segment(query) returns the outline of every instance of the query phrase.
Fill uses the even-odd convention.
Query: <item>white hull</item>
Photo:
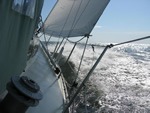
[[[43,94],[43,98],[40,102],[38,106],[34,107],[30,107],[27,111],[26,113],[62,113],[64,105],[65,99],[64,86],[61,78],[54,83],[54,82],[57,78],[57,77],[52,68],[48,60],[44,54],[45,54],[41,47],[39,47],[38,51],[35,56],[31,59],[29,61],[25,71],[21,76],[27,76],[34,80],[34,81],[38,83]],[[52,84],[54,85],[51,85]]]

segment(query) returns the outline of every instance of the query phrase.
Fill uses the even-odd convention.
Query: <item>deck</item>
[[[39,48],[37,54],[30,60],[29,61],[25,71],[21,76],[27,76],[29,77],[38,83],[40,87],[43,94],[43,98],[40,102],[38,106],[34,107],[30,107],[27,111],[26,113],[62,113],[62,112],[64,105],[64,87],[63,87],[61,79],[57,81],[54,84],[54,82],[57,78],[57,77],[54,72],[45,55],[44,50],[43,52],[42,48]]]

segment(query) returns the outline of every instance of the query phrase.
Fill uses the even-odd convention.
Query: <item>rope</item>
[[[80,39],[76,41],[72,41],[68,39],[66,40],[69,41],[71,43],[77,43],[84,39],[85,37],[86,36],[83,37]]]

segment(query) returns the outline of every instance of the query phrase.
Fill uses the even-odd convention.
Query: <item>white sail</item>
[[[46,34],[57,37],[73,37],[80,36],[89,35],[99,18],[102,14],[105,8],[109,2],[111,0],[58,0],[58,1],[53,9],[49,15],[45,22],[44,29]]]

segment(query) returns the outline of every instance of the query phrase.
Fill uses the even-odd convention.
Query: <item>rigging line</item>
[[[84,86],[83,90],[84,88],[84,99],[85,109],[85,113],[88,113],[87,107],[87,103],[86,94],[86,86]]]
[[[125,44],[138,41],[148,39],[150,38],[150,36],[145,36],[147,37],[144,37],[132,40],[120,43],[116,44],[111,44],[114,46],[122,45]]]
[[[66,38],[64,37],[60,43],[57,49],[56,48],[56,53],[57,53],[64,40]]]
[[[47,46],[47,50],[48,48],[48,43],[49,43],[52,36],[50,36],[46,42],[45,42]]]
[[[58,38],[55,48],[53,52],[53,57],[58,46],[60,38]]]
[[[74,113],[75,105],[75,101],[73,101],[71,108],[72,106],[72,113]],[[72,93],[74,94],[74,92],[75,94],[74,89]]]
[[[87,38],[84,48],[81,58],[80,62],[77,73],[77,77],[78,77],[81,66],[85,52],[87,45],[89,37],[87,35]],[[76,81],[76,80],[75,79],[75,81]]]
[[[70,10],[66,20],[59,35],[59,37],[60,37],[63,31],[66,24],[68,20],[72,10],[75,2],[75,0],[72,5],[71,10]],[[54,52],[55,53],[59,43],[59,41],[58,41],[56,46],[55,47],[53,54],[54,56]]]
[[[42,45],[44,51],[48,57],[55,69],[57,69],[58,68],[55,63],[51,57],[49,53],[46,49],[46,48],[42,42],[40,40],[40,44]],[[49,85],[48,88],[52,87],[60,77],[62,73],[61,70],[58,76],[52,83],[52,84]],[[46,92],[46,91],[47,90],[43,91]]]
[[[85,7],[81,13],[79,17],[74,25],[72,29],[74,29],[77,24],[79,21],[81,17],[85,11],[90,2],[90,0],[89,0]],[[71,30],[71,32],[72,32],[72,31]],[[70,34],[71,34],[71,33],[70,32]]]
[[[86,48],[88,41],[90,35],[85,36],[87,37],[86,43],[84,48],[83,52],[80,63],[78,69],[77,73],[75,73],[77,76],[74,81],[72,85],[72,88],[69,90],[72,91],[73,89],[74,83],[75,85],[78,77],[79,72],[82,62]],[[67,63],[69,59],[72,54],[74,49],[75,49],[77,43],[75,43],[66,61],[64,64]],[[70,63],[68,63],[68,64],[69,64]],[[71,66],[70,65],[70,67],[71,67]]]
[[[43,29],[43,33],[45,42],[47,52],[49,52],[48,46],[48,42],[47,42],[44,30]]]
[[[44,30],[41,30],[40,34],[41,32],[41,35],[37,37],[41,38],[45,33],[44,28],[41,28]]]
[[[43,35],[44,35],[44,38],[46,46],[47,52],[49,52],[48,49],[48,45],[47,44],[49,43],[47,43],[45,34],[44,23],[41,15],[41,20],[40,20],[42,25],[41,26],[42,31],[43,29],[43,33],[40,37]]]
[[[84,39],[85,37],[84,35],[82,38],[76,41],[72,41],[67,38],[67,42],[68,41],[71,43],[77,43]]]
[[[44,41],[46,42],[46,37],[44,33]],[[46,44],[47,51],[48,50],[47,45],[47,43],[44,44]]]
[[[40,38],[45,34],[43,33],[39,36],[38,37]]]
[[[75,0],[74,1],[68,15],[64,24],[59,35],[59,37],[60,37],[64,29],[65,25],[66,25],[70,15],[72,10],[75,3]]]
[[[67,42],[67,38],[63,46],[64,48]]]
[[[82,82],[77,90],[73,96],[70,100],[70,101],[65,108],[62,113],[66,113],[66,112],[72,103],[79,93],[83,87],[84,85],[92,74],[94,70],[97,66],[101,60],[108,49],[109,48],[111,48],[111,45],[107,45],[97,60],[94,64],[90,71],[89,71],[87,75]]]
[[[71,63],[67,63],[71,69],[74,74],[76,74],[75,70],[73,68],[70,64]]]
[[[56,51],[56,53],[57,53],[64,40],[65,39],[64,37]],[[62,47],[64,48],[67,41],[67,39]]]
[[[67,59],[65,63],[63,64],[67,63],[71,56],[77,44],[78,43],[75,43]]]
[[[66,99],[64,102],[67,103],[68,101],[67,96],[68,98],[67,87],[70,87],[66,85],[69,84],[67,82],[63,76],[60,78],[62,78],[63,88],[64,86],[64,91]],[[63,108],[64,110],[64,105]]]
[[[38,35],[40,32],[43,26],[42,16],[40,14],[39,20],[37,24],[37,28],[35,30],[35,35]]]
[[[52,38],[53,33],[52,31],[51,36],[50,34],[47,42],[48,43],[49,43],[51,38]]]
[[[48,45],[47,45],[45,33],[44,29],[43,29],[44,41],[45,39],[46,50],[49,51],[48,49]]]
[[[51,63],[56,70],[57,67],[55,63],[51,57],[50,53],[49,52],[46,48],[44,44],[42,44],[44,43],[40,41],[40,43],[44,51],[51,62]]]
[[[58,75],[60,76],[56,78],[48,87],[49,88],[53,86],[59,79],[61,75]]]
[[[62,75],[62,71],[61,70],[58,76],[49,86],[49,88],[53,86],[59,79]],[[73,72],[73,73],[77,74],[76,73],[70,64],[68,62],[68,64]],[[67,84],[69,83],[65,80],[65,81]]]
[[[38,27],[35,34],[40,38],[40,37],[44,35],[44,22],[43,24],[42,16],[40,16],[40,20],[38,24]],[[41,35],[39,37],[38,34],[41,33]]]
[[[45,39],[44,37],[46,45],[48,51],[48,42],[49,44],[51,37],[52,39],[53,31],[52,33],[49,37],[47,41],[46,40],[45,31],[43,27],[43,34],[40,36],[44,35]]]
[[[48,40],[47,43],[49,43],[52,36],[53,35],[51,35]]]
[[[92,66],[94,62],[94,57],[95,53],[93,52],[92,64],[91,62]]]
[[[84,0],[81,0],[80,4],[77,11],[75,15],[75,18],[74,19],[70,30],[68,36],[69,37],[75,26],[74,27],[75,23],[76,20],[77,16],[77,15],[79,12],[79,10],[83,1]]]

